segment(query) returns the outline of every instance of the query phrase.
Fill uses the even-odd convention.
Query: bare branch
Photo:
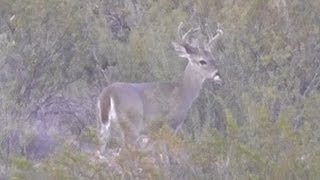
[[[305,91],[304,91],[302,96],[303,96],[304,99],[308,93],[312,91],[311,88],[314,87],[318,87],[316,86],[320,81],[318,82],[316,81],[320,71],[320,62],[317,68],[313,77],[312,78],[312,79],[309,84]]]
[[[100,66],[97,55],[96,56],[96,51],[95,47],[93,47],[92,52],[94,58],[92,59],[94,60],[96,64],[96,68],[102,73],[107,83],[111,82],[110,81],[110,79],[108,73],[109,72],[105,72],[108,70],[105,70]]]
[[[182,37],[181,33],[181,30],[183,23],[184,22],[180,22],[180,23],[178,27],[178,36],[180,39],[180,41]]]

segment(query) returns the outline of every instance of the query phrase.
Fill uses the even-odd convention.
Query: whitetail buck
[[[180,37],[180,43],[172,42],[173,47],[180,57],[188,59],[188,63],[182,75],[176,79],[170,82],[133,83],[128,83],[116,82],[103,89],[98,99],[98,114],[101,131],[100,131],[104,145],[102,146],[101,150],[104,151],[107,140],[110,135],[110,126],[116,126],[121,128],[124,141],[131,141],[126,143],[135,143],[140,136],[148,132],[151,124],[165,119],[176,133],[182,125],[193,102],[197,97],[204,81],[209,78],[216,82],[221,82],[215,60],[212,56],[210,50],[210,44],[223,33],[219,27],[215,36],[209,34],[208,42],[199,44],[199,40],[191,37],[195,33],[201,28],[191,29],[183,35],[180,34],[182,22],[177,30]]]

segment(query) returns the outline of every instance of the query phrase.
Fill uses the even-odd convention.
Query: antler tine
[[[194,33],[200,30],[200,27],[196,28],[190,28],[186,33],[182,34],[181,31],[181,30],[183,26],[183,22],[180,22],[179,26],[178,27],[178,35],[180,39],[181,43],[191,45],[189,46],[194,46],[198,47],[199,45],[199,43],[194,43],[196,42],[191,43],[190,40],[191,39],[188,39],[189,36]]]
[[[186,40],[189,35],[194,33],[200,30],[200,27],[196,28],[192,28],[187,31],[182,37],[182,41],[186,41]]]
[[[214,37],[212,37],[212,34],[208,32],[208,29],[207,31],[209,38],[209,40],[206,46],[209,47],[210,47],[211,43],[217,39],[218,37],[223,35],[223,32],[221,28],[220,29],[220,24],[218,24],[218,30],[217,28],[216,33]]]
[[[178,36],[181,40],[182,37],[181,33],[181,29],[183,24],[183,22],[180,22],[179,26],[178,27]]]

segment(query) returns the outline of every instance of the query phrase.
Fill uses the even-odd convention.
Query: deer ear
[[[175,50],[178,54],[180,57],[185,58],[189,58],[190,56],[188,52],[187,54],[187,50],[185,46],[184,48],[184,46],[174,42],[172,42],[172,44]]]

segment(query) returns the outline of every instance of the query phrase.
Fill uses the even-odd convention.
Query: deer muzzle
[[[217,72],[219,71],[216,71],[212,74],[212,78],[214,82],[220,85],[221,83],[222,85],[222,80],[219,73]]]
[[[220,76],[219,75],[215,75],[217,76],[214,76],[213,80],[215,80],[213,81],[219,84],[223,83],[222,82],[222,80]]]

